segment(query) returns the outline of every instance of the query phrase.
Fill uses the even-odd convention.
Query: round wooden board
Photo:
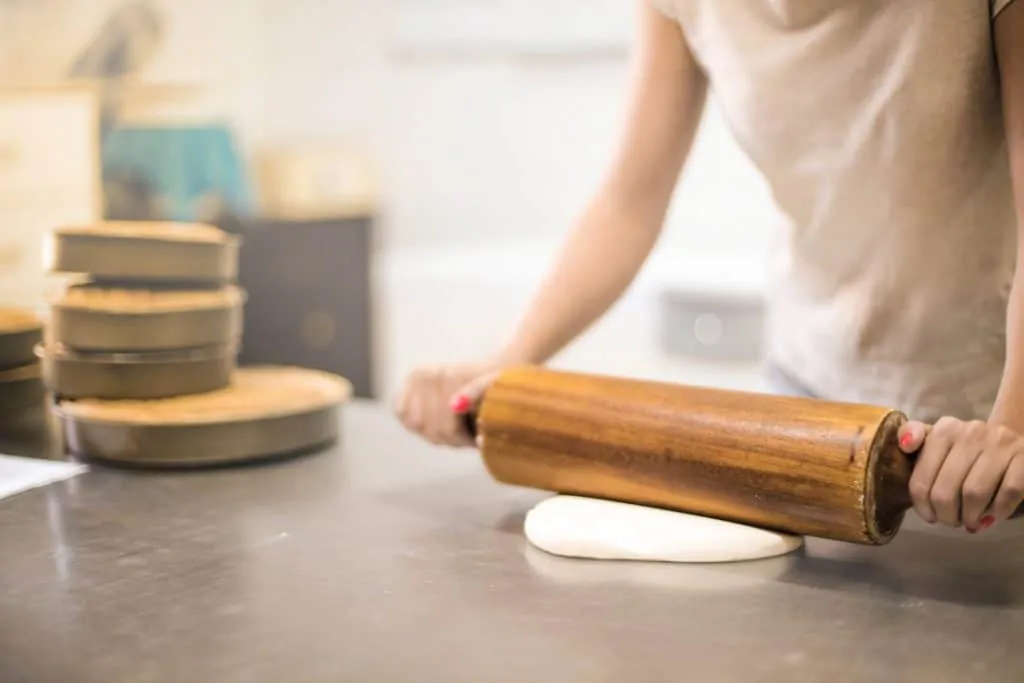
[[[64,429],[66,442],[72,454],[84,458],[139,467],[195,467],[245,463],[310,450],[332,443],[338,438],[340,408],[351,397],[351,386],[347,380],[329,373],[293,367],[260,366],[237,369],[228,387],[204,394],[149,401],[64,400],[54,407]]]

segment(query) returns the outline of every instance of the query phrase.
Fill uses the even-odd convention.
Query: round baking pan
[[[41,367],[36,361],[28,365],[0,372],[0,422],[7,422],[14,418],[19,418],[29,410],[42,408],[46,402],[46,392],[41,376]]]
[[[43,333],[43,323],[38,317],[28,311],[12,308],[0,308],[0,370],[11,369],[34,364],[36,360],[33,350],[36,344],[41,341]]]
[[[212,391],[226,386],[236,366],[238,347],[233,345],[168,352],[134,353],[84,353],[70,350],[65,346],[39,344],[35,349],[42,362],[44,383],[49,391],[62,398],[137,399],[157,399]]]
[[[183,291],[163,288],[142,290],[111,289],[95,283],[71,285],[63,295],[52,301],[47,337],[48,342],[81,351],[137,352],[171,350],[230,345],[242,336],[245,292],[238,287],[230,286],[209,292],[221,294],[214,301],[195,299],[208,292],[201,290]],[[100,305],[87,305],[71,296],[91,290],[109,295],[121,295],[127,299],[127,306],[108,299]]]
[[[231,282],[237,278],[240,238],[210,226],[167,223],[102,223],[94,226],[63,228],[50,233],[46,258],[48,271],[55,273],[87,274],[98,280],[171,281]]]
[[[328,373],[292,367],[242,367],[235,373],[230,386],[214,392],[159,401],[61,401],[53,407],[63,427],[66,447],[77,457],[136,467],[190,468],[248,463],[317,450],[338,440],[341,406],[351,397],[351,385],[343,378]]]

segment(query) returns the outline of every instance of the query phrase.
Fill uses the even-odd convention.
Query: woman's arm
[[[1018,220],[1017,263],[1007,310],[1007,354],[1002,381],[995,407],[987,422],[966,422],[952,418],[942,418],[931,428],[918,422],[910,422],[901,429],[900,446],[908,453],[918,453],[909,487],[915,509],[925,521],[965,527],[970,533],[982,530],[1015,514],[1024,499],[1024,338],[1024,1],[1018,0],[1002,11],[994,22],[995,46],[999,65],[1006,133]]]
[[[649,0],[639,0],[639,43],[634,65],[634,81],[626,127],[609,173],[578,222],[511,339],[497,360],[498,365],[546,362],[607,311],[634,279],[658,239],[673,190],[699,124],[705,100],[706,80],[687,47],[679,26],[649,5]]]
[[[511,339],[500,353],[483,363],[422,368],[412,372],[395,404],[396,413],[406,428],[437,444],[464,446],[473,443],[458,416],[477,402],[498,369],[513,364],[538,364],[546,362],[609,309],[631,283],[656,242],[675,185],[699,123],[705,98],[706,81],[685,43],[679,26],[652,8],[647,0],[639,0],[639,39],[627,124],[614,161],[600,188],[578,222]]]
[[[1017,264],[1010,295],[1007,316],[1007,355],[1002,382],[991,420],[1024,435],[1024,2],[1014,2],[999,14],[994,27],[996,51],[999,65],[1007,143],[1017,210]]]

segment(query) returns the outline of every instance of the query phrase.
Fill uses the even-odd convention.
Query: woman
[[[1015,269],[1024,241],[1016,229],[1024,215],[1024,1],[862,2],[851,0],[645,0],[640,3],[640,33],[629,116],[616,159],[512,339],[500,353],[483,362],[418,370],[410,376],[396,407],[405,426],[437,444],[469,445],[456,414],[469,410],[498,370],[510,364],[543,364],[603,314],[630,284],[654,245],[700,119],[708,86],[713,88],[736,138],[764,175],[788,224],[769,297],[767,365],[792,394],[899,407],[915,419],[901,431],[901,448],[918,455],[910,487],[916,512],[925,520],[977,532],[1011,516],[1024,499],[1024,267]]]

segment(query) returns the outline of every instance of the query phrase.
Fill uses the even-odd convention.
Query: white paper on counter
[[[81,464],[4,455],[0,455],[0,500],[31,489],[68,479],[87,471],[87,467]]]

